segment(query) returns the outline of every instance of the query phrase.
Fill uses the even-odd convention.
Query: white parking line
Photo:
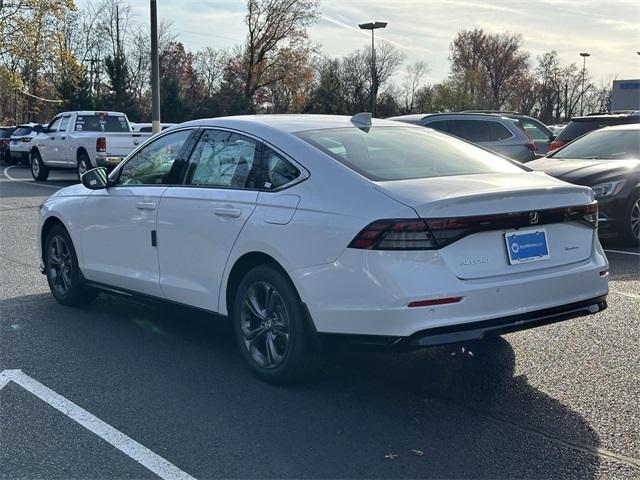
[[[610,289],[610,293],[612,293],[636,299],[640,299],[640,295],[632,294],[633,293],[624,292],[616,290]]]
[[[63,188],[56,186],[39,183],[32,181],[17,179],[11,176],[8,172],[10,169],[16,167],[14,166],[7,166],[3,171],[4,176],[8,179],[12,181],[26,184],[36,186],[50,188],[59,189]]]
[[[606,252],[624,254],[638,256],[640,256],[640,253],[624,251],[607,249],[604,249],[605,251]]]
[[[20,370],[5,370],[0,373],[0,390],[11,380],[40,399],[98,436],[163,479],[179,480],[194,479],[193,477],[129,437],[62,396],[25,374]]]

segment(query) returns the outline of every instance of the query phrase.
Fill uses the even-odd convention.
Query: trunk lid
[[[593,194],[590,188],[568,184],[538,172],[467,175],[377,183],[376,187],[383,193],[413,208],[422,219],[447,219],[526,212],[531,213],[593,203]],[[441,256],[455,275],[462,279],[475,279],[526,272],[555,267],[585,260],[590,256],[594,239],[594,228],[580,221],[559,221],[554,223],[501,228],[469,234],[440,249]],[[524,263],[510,264],[505,234],[509,233],[544,230],[549,252],[549,258]]]

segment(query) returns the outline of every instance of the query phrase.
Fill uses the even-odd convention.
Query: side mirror
[[[82,184],[87,188],[92,190],[96,190],[105,189],[109,186],[108,179],[108,170],[103,167],[98,167],[87,171],[82,175],[81,180]]]
[[[549,143],[556,139],[557,135],[553,134],[553,135],[550,136],[552,137],[549,137]]]

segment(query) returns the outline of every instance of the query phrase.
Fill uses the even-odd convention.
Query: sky
[[[619,79],[640,78],[640,0],[495,0],[491,2],[468,0],[320,0],[320,20],[309,29],[310,40],[319,45],[323,54],[332,57],[341,56],[370,43],[370,33],[359,30],[356,24],[371,21],[387,21],[387,29],[376,31],[376,38],[391,42],[406,55],[406,64],[424,60],[431,68],[425,82],[434,83],[444,79],[448,72],[449,43],[460,29],[481,28],[489,32],[514,32],[523,35],[523,45],[533,58],[544,52],[556,49],[563,64],[576,63],[582,67],[580,52],[590,52],[586,67],[597,83]],[[227,48],[243,43],[246,32],[244,21],[247,3],[243,0],[158,0],[158,14],[160,19],[171,21],[178,39],[191,51],[206,47]],[[129,0],[135,22],[146,23],[149,17],[149,0]]]

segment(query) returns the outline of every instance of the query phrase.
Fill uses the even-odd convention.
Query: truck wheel
[[[37,181],[46,181],[48,177],[49,173],[49,169],[43,162],[40,154],[35,150],[31,155],[30,169],[33,178]]]
[[[78,180],[81,181],[82,175],[93,168],[91,165],[89,158],[86,152],[81,152],[78,157],[77,168],[77,172]]]

